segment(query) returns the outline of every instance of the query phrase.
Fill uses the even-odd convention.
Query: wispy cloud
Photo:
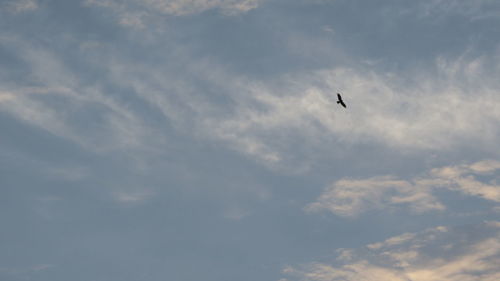
[[[268,161],[289,161],[299,150],[308,149],[319,152],[327,147],[331,148],[333,143],[349,144],[373,142],[401,149],[448,150],[473,144],[496,153],[500,131],[497,125],[500,120],[500,113],[496,108],[500,106],[500,98],[496,93],[500,87],[487,73],[485,57],[469,61],[462,59],[454,61],[438,59],[432,74],[420,73],[411,83],[400,81],[394,73],[375,73],[342,68],[320,71],[287,78],[275,84],[246,84],[244,89],[234,90],[247,93],[247,97],[242,98],[235,103],[234,115],[227,119],[208,121],[213,124],[213,135],[233,143],[242,150]],[[335,94],[338,90],[343,93],[348,106],[346,111],[335,105]],[[294,148],[293,141],[300,140],[301,149]],[[300,156],[301,162],[307,161],[310,154]]]
[[[448,151],[470,147],[495,154],[500,151],[499,138],[500,107],[499,84],[493,74],[499,70],[498,55],[472,57],[465,54],[457,58],[438,57],[432,66],[399,75],[395,73],[375,71],[371,65],[343,66],[271,77],[266,81],[252,79],[224,68],[219,61],[207,59],[193,59],[188,49],[174,48],[173,55],[160,58],[170,63],[152,64],[122,57],[118,54],[108,57],[99,52],[99,48],[85,48],[96,64],[108,73],[105,79],[93,85],[84,84],[71,69],[52,52],[36,49],[20,48],[19,54],[31,67],[33,76],[37,78],[43,88],[60,90],[51,95],[78,109],[97,110],[95,117],[99,119],[93,134],[86,134],[81,127],[72,126],[76,111],[58,108],[35,95],[19,95],[19,89],[10,88],[3,91],[0,97],[2,108],[19,118],[89,147],[126,147],[147,147],[146,141],[163,139],[162,127],[148,128],[148,117],[142,112],[136,112],[102,89],[100,82],[133,92],[141,101],[162,112],[173,127],[195,136],[220,142],[270,167],[290,167],[298,171],[307,170],[316,159],[326,154],[335,157],[336,153],[332,148],[367,143],[372,143],[401,150],[431,150]],[[342,91],[348,107],[345,111],[335,103],[335,94]],[[113,6],[118,4],[113,1],[91,1],[93,5]],[[140,5],[161,5],[153,1]],[[207,92],[208,87],[218,95]]]
[[[146,23],[150,18],[167,15],[172,16],[182,16],[196,14],[213,9],[218,9],[223,13],[227,15],[234,15],[247,12],[258,7],[259,3],[264,0],[129,0],[125,1],[107,0],[86,0],[84,5],[106,8],[116,15],[120,24],[126,26],[141,28],[145,27]]]
[[[15,14],[20,13],[33,11],[38,9],[38,1],[36,0],[7,0],[6,2],[2,4],[5,9],[10,12]],[[1,5],[0,8],[2,8]]]
[[[500,162],[492,160],[486,160],[466,165],[450,166],[433,169],[425,174],[409,180],[404,180],[389,176],[376,177],[365,179],[342,179],[331,184],[315,202],[308,205],[304,210],[312,212],[327,210],[337,215],[351,217],[356,216],[368,210],[394,208],[405,206],[416,212],[422,212],[436,210],[444,210],[445,206],[436,198],[435,191],[442,189],[453,190],[471,196],[479,197],[495,202],[500,202],[500,186],[496,183],[499,178]],[[478,180],[477,175],[490,174],[493,178],[486,182]]]
[[[17,55],[25,61],[30,67],[30,77],[25,86],[8,83],[0,93],[0,109],[27,123],[45,130],[55,135],[75,142],[90,150],[97,151],[103,151],[124,148],[138,148],[151,149],[144,145],[146,140],[161,142],[162,134],[154,134],[144,123],[144,119],[127,106],[103,91],[99,82],[89,85],[78,79],[77,74],[54,53],[42,48],[32,49],[27,42],[15,39],[5,45],[10,48],[16,48]],[[26,86],[34,84],[38,86]]]
[[[440,19],[451,14],[452,15],[457,15],[465,16],[472,20],[482,19],[492,17],[500,17],[500,6],[497,1],[485,0],[449,0],[445,1],[441,0],[429,0],[427,1],[420,1],[418,5],[419,7],[418,11],[420,15],[429,19],[429,18]]]
[[[150,198],[153,194],[151,191],[143,190],[140,191],[120,191],[114,192],[113,191],[112,196],[114,200],[120,203],[127,204],[136,204],[141,203]]]
[[[382,280],[397,281],[412,280],[416,281],[449,280],[469,281],[476,280],[498,280],[500,273],[498,266],[500,259],[500,228],[498,222],[487,222],[477,226],[466,228],[435,227],[419,233],[409,233],[389,239],[383,242],[368,245],[365,249],[351,250],[341,250],[341,252],[349,251],[349,254],[340,255],[338,261],[333,263],[316,262],[296,267],[289,266],[284,269],[284,273],[291,276],[292,280],[314,281],[353,280]]]
[[[431,193],[428,186],[416,186],[410,182],[386,176],[388,177],[378,177],[361,180],[351,180],[347,179],[338,181],[331,185],[317,200],[317,202],[311,204],[306,207],[307,212],[314,212],[323,210],[327,210],[341,216],[356,216],[368,210],[375,209],[393,208],[397,206],[407,205],[413,210],[417,212],[421,212],[433,210],[442,210],[445,208]]]
[[[16,277],[31,275],[35,274],[39,272],[49,270],[52,268],[56,267],[56,265],[50,264],[39,264],[28,267],[20,268],[12,268],[0,267],[0,273],[4,272],[5,273],[12,276],[18,276]]]
[[[357,69],[339,67],[331,69],[275,77],[266,82],[253,80],[230,72],[214,61],[193,62],[186,58],[184,70],[175,72],[168,68],[128,63],[124,61],[107,62],[115,83],[132,88],[137,95],[162,111],[175,127],[188,129],[197,136],[224,142],[233,148],[269,166],[292,166],[299,170],[306,169],[309,162],[319,155],[326,153],[336,154],[330,148],[354,144],[373,143],[402,150],[450,150],[472,146],[493,153],[498,151],[500,113],[496,108],[500,106],[500,97],[496,94],[500,86],[490,73],[499,67],[495,59],[483,57],[471,59],[461,57],[455,60],[439,58],[431,69],[419,72],[411,78],[399,77],[394,73],[376,73],[368,67]],[[200,85],[210,85],[226,102],[220,103],[203,94],[204,90]],[[348,106],[347,110],[337,107],[334,94],[339,91],[343,93]]]

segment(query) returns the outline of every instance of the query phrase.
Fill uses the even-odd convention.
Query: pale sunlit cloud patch
[[[393,281],[427,281],[450,280],[464,281],[481,280],[493,281],[500,279],[500,270],[497,266],[500,262],[500,228],[498,222],[487,222],[471,227],[435,227],[419,233],[408,233],[388,239],[382,242],[371,244],[363,249],[342,250],[338,259],[333,262],[315,262],[298,266],[289,266],[283,269],[283,273],[291,277],[287,280],[318,281],[350,280]],[[341,255],[348,250],[349,255]]]
[[[365,179],[342,179],[331,184],[319,197],[317,201],[306,206],[305,210],[309,212],[328,211],[340,216],[355,217],[366,211],[376,209],[408,208],[417,213],[442,210],[446,208],[435,195],[436,191],[443,189],[455,191],[470,196],[483,198],[492,202],[500,203],[500,186],[497,182],[500,177],[500,162],[492,160],[485,160],[474,163],[436,168],[426,173],[409,180],[404,180],[389,176],[377,177]],[[486,173],[494,178],[481,182],[477,177]]]

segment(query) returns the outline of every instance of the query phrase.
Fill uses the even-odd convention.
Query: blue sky
[[[0,8],[0,280],[150,281],[233,280],[314,281],[351,280],[500,280],[500,86],[500,2],[491,0],[360,1],[356,0],[2,0]],[[342,92],[347,110],[336,104],[336,92]]]

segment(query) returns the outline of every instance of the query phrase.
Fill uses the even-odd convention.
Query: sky
[[[500,42],[500,2],[495,0],[32,0],[0,0],[0,280],[75,281],[230,281],[364,281],[476,281],[500,280]],[[348,108],[335,104],[338,91]]]

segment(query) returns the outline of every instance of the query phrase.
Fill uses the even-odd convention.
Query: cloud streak
[[[14,14],[18,14],[21,13],[34,11],[38,9],[38,4],[37,0],[10,0],[8,1],[7,2],[3,4],[6,10]]]
[[[214,9],[220,10],[223,14],[230,15],[235,15],[247,12],[258,7],[263,0],[129,0],[125,1],[107,0],[87,0],[83,3],[87,6],[103,8],[109,10],[117,16],[120,25],[138,28],[144,28],[149,20],[156,17],[167,16],[184,16],[202,13],[202,12]]]
[[[7,82],[0,94],[0,110],[8,113],[26,123],[43,129],[55,135],[77,143],[85,148],[96,152],[117,149],[132,148],[147,149],[146,140],[161,142],[162,135],[153,133],[144,123],[144,119],[129,107],[103,91],[99,82],[89,85],[78,78],[76,73],[62,59],[46,49],[40,48],[32,49],[26,41],[16,39],[3,42],[7,48],[16,48],[17,55],[25,61],[30,67],[29,80],[25,81],[25,85],[13,85]]]

